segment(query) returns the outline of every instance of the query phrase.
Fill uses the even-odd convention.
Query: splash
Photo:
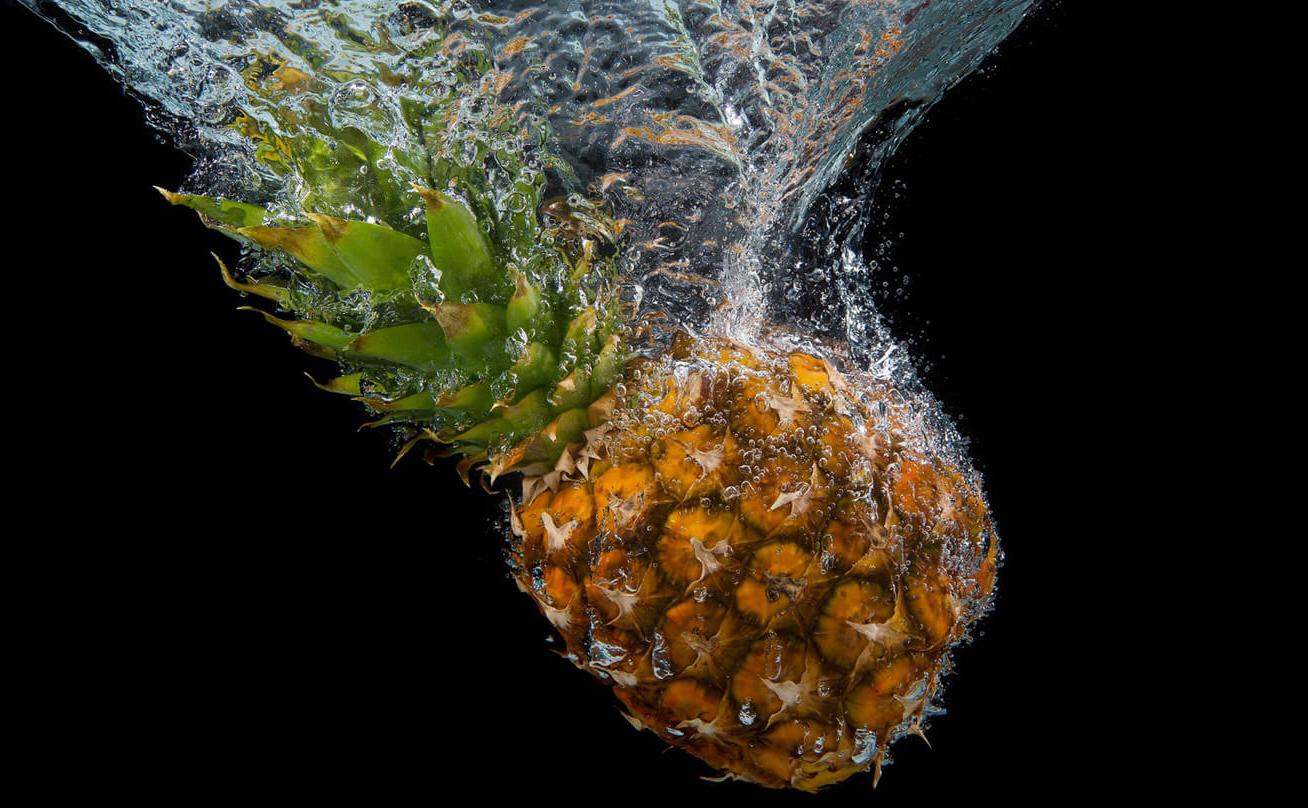
[[[387,151],[359,168],[387,171],[397,189],[422,176],[421,147],[407,124],[415,107],[438,99],[454,126],[439,147],[464,172],[506,152],[512,183],[546,183],[553,197],[604,199],[624,229],[621,271],[628,297],[652,323],[741,337],[778,325],[835,337],[835,349],[867,367],[897,353],[872,304],[871,271],[860,250],[882,165],[940,95],[977,65],[1020,21],[1034,0],[554,0],[548,3],[349,0],[258,2],[251,0],[24,0],[72,37],[147,105],[152,122],[198,159],[190,188],[209,194],[235,193],[275,209],[299,210],[308,184],[293,166],[266,158],[301,141],[304,123],[284,114],[287,105],[313,110],[336,132],[360,131]],[[393,199],[362,199],[343,177],[340,199],[311,200],[331,213],[415,222],[421,213]],[[492,130],[485,118],[491,103],[515,111],[513,126]],[[460,79],[472,71],[481,76],[472,86]]]
[[[510,570],[566,640],[571,658],[612,685],[636,721],[735,777],[813,791],[872,766],[878,777],[891,743],[921,729],[955,646],[990,604],[999,545],[962,442],[883,326],[871,299],[870,268],[859,251],[882,165],[927,109],[1019,22],[1032,0],[823,0],[475,3],[428,0],[97,0],[32,1],[29,5],[88,49],[146,104],[153,122],[198,159],[186,193],[164,195],[198,210],[207,224],[269,249],[247,253],[248,282],[225,280],[306,319],[267,318],[350,372],[320,386],[362,398],[380,419],[409,425],[401,455],[422,441],[462,456],[458,471],[521,472],[522,498],[507,504]],[[735,652],[750,648],[749,664],[776,670],[755,677]],[[614,263],[628,318],[614,304]]]

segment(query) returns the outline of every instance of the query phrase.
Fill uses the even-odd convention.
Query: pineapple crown
[[[589,425],[588,408],[617,380],[626,359],[619,339],[614,259],[616,229],[602,210],[578,195],[543,205],[546,170],[568,177],[567,165],[548,154],[545,124],[496,102],[496,73],[484,58],[466,59],[440,83],[419,69],[405,76],[385,69],[370,78],[399,88],[400,124],[380,105],[367,106],[347,125],[325,100],[318,79],[275,56],[256,58],[243,73],[259,113],[243,115],[233,123],[262,171],[276,175],[295,198],[290,204],[266,206],[225,198],[159,190],[170,203],[194,209],[205,224],[251,247],[255,260],[239,279],[218,259],[227,286],[273,303],[283,316],[253,307],[304,351],[339,363],[343,373],[318,387],[357,398],[379,417],[368,426],[398,425],[409,439],[400,456],[424,439],[443,445],[444,453],[461,455],[460,474],[484,463],[492,479],[505,471],[546,472]]]

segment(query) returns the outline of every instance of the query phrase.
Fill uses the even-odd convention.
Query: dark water
[[[215,194],[239,194],[293,209],[302,201],[294,172],[275,172],[259,161],[238,123],[252,119],[266,137],[298,133],[278,110],[288,96],[276,79],[252,80],[252,66],[283,66],[314,77],[294,103],[324,105],[334,126],[355,126],[403,156],[421,149],[403,118],[406,105],[440,100],[462,124],[448,151],[458,161],[462,148],[530,153],[524,172],[546,172],[556,189],[604,199],[627,225],[622,266],[630,297],[676,324],[709,322],[708,329],[745,335],[779,322],[845,340],[849,352],[867,365],[895,354],[879,324],[860,245],[883,163],[946,89],[977,66],[1022,19],[1033,0],[816,0],[486,3],[356,0],[281,2],[174,0],[45,0],[33,6],[67,31],[151,108],[152,121],[199,157],[192,188]],[[488,130],[486,109],[499,103],[515,110],[527,141]],[[399,88],[378,79],[389,71],[419,77]],[[459,70],[477,61],[483,80],[461,84]],[[562,159],[554,168],[533,158],[540,152]],[[393,226],[403,226],[403,211],[386,211]],[[397,165],[398,180],[418,179]]]

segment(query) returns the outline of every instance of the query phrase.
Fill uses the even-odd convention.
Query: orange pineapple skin
[[[999,545],[978,485],[949,459],[929,453],[920,419],[888,383],[843,375],[813,353],[747,347],[725,340],[681,337],[666,356],[631,363],[623,383],[593,407],[585,443],[571,447],[552,473],[524,480],[523,496],[512,504],[512,558],[517,580],[563,637],[575,662],[609,684],[635,722],[732,777],[770,786],[814,790],[872,768],[878,776],[889,745],[907,733],[921,733],[922,716],[948,667],[948,653],[990,605]]]

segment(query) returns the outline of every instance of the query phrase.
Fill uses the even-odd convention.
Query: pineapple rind
[[[934,453],[906,403],[888,383],[844,375],[810,353],[744,347],[724,340],[695,340],[683,335],[672,355],[631,364],[622,382],[626,395],[602,415],[551,471],[527,479],[513,507],[511,552],[518,581],[562,636],[577,664],[610,684],[637,723],[731,776],[770,786],[814,790],[885,763],[890,745],[906,734],[921,734],[954,648],[990,604],[998,541],[972,474]]]

